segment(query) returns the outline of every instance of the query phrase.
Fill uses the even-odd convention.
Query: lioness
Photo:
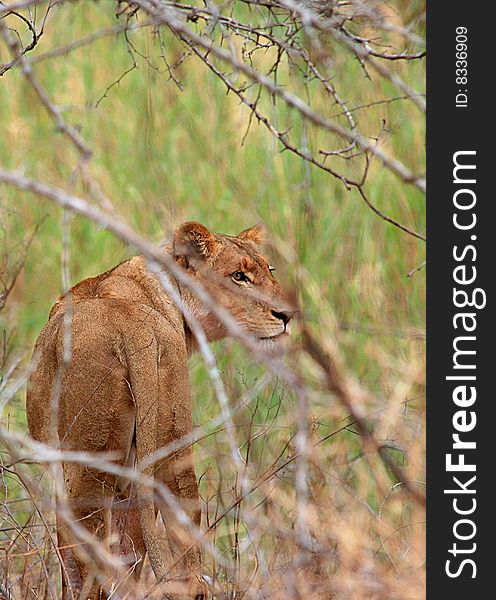
[[[144,258],[137,256],[100,275],[83,280],[57,301],[36,343],[27,394],[27,420],[32,437],[68,451],[112,452],[118,456],[117,464],[130,467],[143,462],[150,454],[192,432],[192,412],[188,386],[188,356],[197,346],[180,308],[163,289],[157,275],[149,271]],[[146,552],[165,599],[201,600],[207,598],[207,589],[201,575],[201,554],[193,535],[178,523],[175,512],[164,502],[157,502],[148,486],[126,485],[117,477],[82,464],[65,461],[63,468],[66,499],[76,521],[128,562],[138,580]],[[268,260],[261,252],[262,230],[258,225],[235,236],[214,234],[198,222],[181,224],[164,251],[210,292],[218,304],[229,311],[245,331],[260,339],[276,339],[286,334],[294,310],[272,273]],[[90,546],[75,539],[71,527],[58,515],[58,544],[62,558],[63,598],[106,599],[112,581],[99,579],[84,550]],[[166,485],[194,524],[199,527],[201,514],[191,447],[187,445],[141,472]],[[227,336],[226,329],[187,287],[172,277],[170,280],[182,302],[201,326],[210,342]],[[156,528],[156,512],[160,512],[167,531],[167,545]]]

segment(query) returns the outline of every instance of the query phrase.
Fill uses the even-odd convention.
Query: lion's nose
[[[284,311],[276,311],[272,310],[272,315],[278,319],[282,320],[285,325],[286,325],[290,322],[294,315],[297,311],[288,309]]]

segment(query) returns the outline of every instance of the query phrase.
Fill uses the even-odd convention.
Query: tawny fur
[[[55,304],[36,344],[27,395],[27,414],[29,429],[33,438],[66,450],[92,452],[114,452],[122,466],[140,465],[148,455],[192,431],[192,413],[188,381],[188,355],[196,349],[196,344],[179,308],[165,292],[156,276],[148,271],[144,257],[134,257],[109,271],[81,282]],[[201,554],[192,537],[176,523],[173,512],[166,506],[156,504],[144,486],[127,486],[109,474],[81,465],[67,462],[63,466],[65,494],[74,518],[129,563],[138,579],[146,552],[165,598],[195,600],[208,597],[201,575]],[[173,242],[163,249],[211,292],[217,302],[229,311],[244,330],[261,339],[280,337],[294,312],[261,251],[263,232],[258,226],[244,231],[237,237],[212,234],[200,223],[185,223],[176,230]],[[63,559],[63,598],[104,599],[113,575],[108,573],[108,585],[102,587],[84,554],[74,542],[70,527],[59,519],[58,541]],[[191,448],[187,447],[144,471],[144,475],[167,485],[193,523],[200,525],[201,513]],[[225,338],[226,330],[187,287],[171,279],[184,304],[202,325],[209,341]],[[156,528],[156,512],[160,513],[168,533],[164,540]],[[170,566],[178,557],[180,561],[172,572]],[[238,271],[248,279],[236,281]]]

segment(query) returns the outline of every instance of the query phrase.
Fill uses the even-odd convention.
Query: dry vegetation
[[[289,346],[274,357],[242,337],[214,344],[216,381],[201,352],[190,360],[195,429],[193,443],[203,505],[204,571],[213,599],[419,599],[424,597],[424,455],[424,159],[424,6],[422,1],[231,0],[182,3],[163,0],[89,1],[8,0],[0,4],[0,582],[5,598],[60,598],[60,570],[56,539],[54,491],[62,454],[28,438],[24,412],[25,385],[32,346],[57,295],[82,278],[99,273],[138,251],[156,261],[158,244],[181,222],[193,218],[220,232],[233,234],[263,219],[273,234],[271,251],[279,276],[295,294],[302,309]],[[103,546],[86,543],[96,571],[111,563],[119,575],[109,586],[110,598],[160,598],[148,563],[138,587]],[[116,468],[108,457],[66,456],[64,460],[99,461],[103,470]]]

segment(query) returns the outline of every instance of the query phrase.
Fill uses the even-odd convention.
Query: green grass
[[[376,217],[363,203],[355,191],[348,192],[339,181],[287,152],[283,152],[264,127],[253,122],[244,145],[240,145],[250,114],[207,69],[191,58],[179,70],[184,92],[137,57],[139,68],[126,76],[95,109],[95,102],[131,63],[123,36],[101,40],[58,60],[42,62],[35,70],[57,104],[74,108],[64,114],[71,124],[79,126],[83,137],[96,152],[91,162],[92,172],[112,202],[140,233],[159,241],[183,220],[198,219],[217,232],[235,233],[259,220],[265,221],[274,235],[290,247],[291,261],[277,265],[280,273],[292,279],[295,260],[321,292],[320,298],[300,289],[306,315],[311,323],[332,316],[347,324],[359,324],[358,331],[346,336],[344,349],[349,367],[372,388],[380,388],[378,368],[372,369],[365,347],[374,331],[374,343],[395,356],[407,356],[411,342],[401,332],[424,325],[424,272],[407,279],[406,274],[424,260],[424,245]],[[14,324],[16,346],[29,350],[46,319],[51,305],[61,291],[61,211],[49,202],[4,187],[1,202],[11,213],[6,220],[8,244],[14,244],[39,223],[43,223],[29,251],[23,275],[9,307],[7,330]],[[53,123],[18,72],[10,72],[3,82],[6,102],[2,102],[0,161],[8,168],[17,169],[68,189],[66,182],[75,166],[76,154],[61,134],[54,132]],[[78,216],[71,223],[70,254],[70,276],[73,283],[111,267],[130,254],[121,242]],[[423,122],[412,105],[400,101],[357,112],[357,121],[371,131],[383,117],[391,131],[392,144],[400,159],[420,170],[423,163]],[[423,196],[375,163],[367,187],[371,200],[383,211],[418,231],[424,232],[425,205]],[[63,45],[73,38],[113,22],[104,5],[66,6],[72,30],[53,27],[38,52]],[[388,85],[366,81],[358,65],[352,63],[351,76],[339,80],[341,95],[359,106]],[[280,123],[290,122],[296,140],[301,129],[300,117],[278,103]],[[133,38],[156,53],[150,34]],[[414,81],[422,76],[422,68],[415,66],[409,74]],[[326,134],[311,130],[316,145]],[[179,56],[179,47],[170,39],[172,56]],[[316,106],[327,101],[317,96]],[[76,184],[75,193],[86,193]]]

